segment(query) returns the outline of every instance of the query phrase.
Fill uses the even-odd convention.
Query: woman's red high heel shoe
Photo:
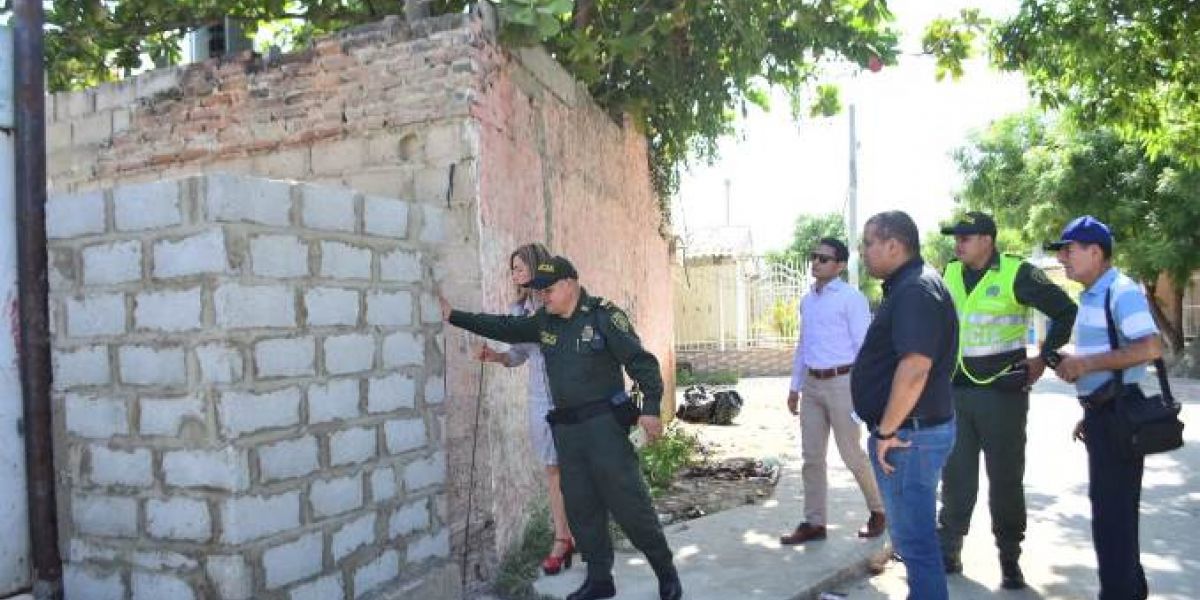
[[[547,575],[556,575],[565,568],[570,568],[572,563],[573,554],[576,552],[572,539],[555,539],[556,544],[562,543],[565,549],[562,555],[557,556],[553,554],[548,555],[542,562],[542,566],[543,572]]]

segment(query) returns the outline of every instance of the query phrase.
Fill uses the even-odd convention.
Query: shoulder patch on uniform
[[[627,315],[619,309],[612,308],[614,309],[610,309],[610,318],[614,327],[623,332],[628,333],[632,328],[632,327]]]
[[[1042,284],[1053,284],[1053,283],[1045,272],[1041,268],[1033,267],[1030,272],[1030,277],[1034,282]]]
[[[540,331],[540,344],[551,346],[556,345],[557,341],[557,335],[551,333],[547,331]]]

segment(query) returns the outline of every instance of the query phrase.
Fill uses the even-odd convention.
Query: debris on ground
[[[676,411],[676,417],[686,422],[719,425],[731,425],[733,421],[740,413],[744,402],[737,390],[731,387],[714,388],[702,385],[693,385],[684,390],[683,399]]]

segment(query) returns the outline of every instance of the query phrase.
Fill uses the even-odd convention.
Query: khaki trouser
[[[884,512],[884,506],[876,480],[867,455],[861,443],[862,426],[851,417],[852,409],[849,374],[821,380],[811,376],[805,379],[800,408],[801,430],[802,468],[805,502],[805,520],[815,526],[827,525],[827,497],[828,485],[826,460],[829,434],[831,429],[841,458],[856,480],[871,512]]]

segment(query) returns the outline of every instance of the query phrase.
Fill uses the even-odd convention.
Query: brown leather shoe
[[[802,522],[791,534],[779,537],[781,545],[792,545],[801,544],[813,540],[822,540],[827,537],[826,526],[814,526],[807,522]]]
[[[884,533],[886,529],[886,518],[884,513],[872,511],[867,522],[864,527],[857,532],[858,537],[863,538],[873,538],[878,537]]]

